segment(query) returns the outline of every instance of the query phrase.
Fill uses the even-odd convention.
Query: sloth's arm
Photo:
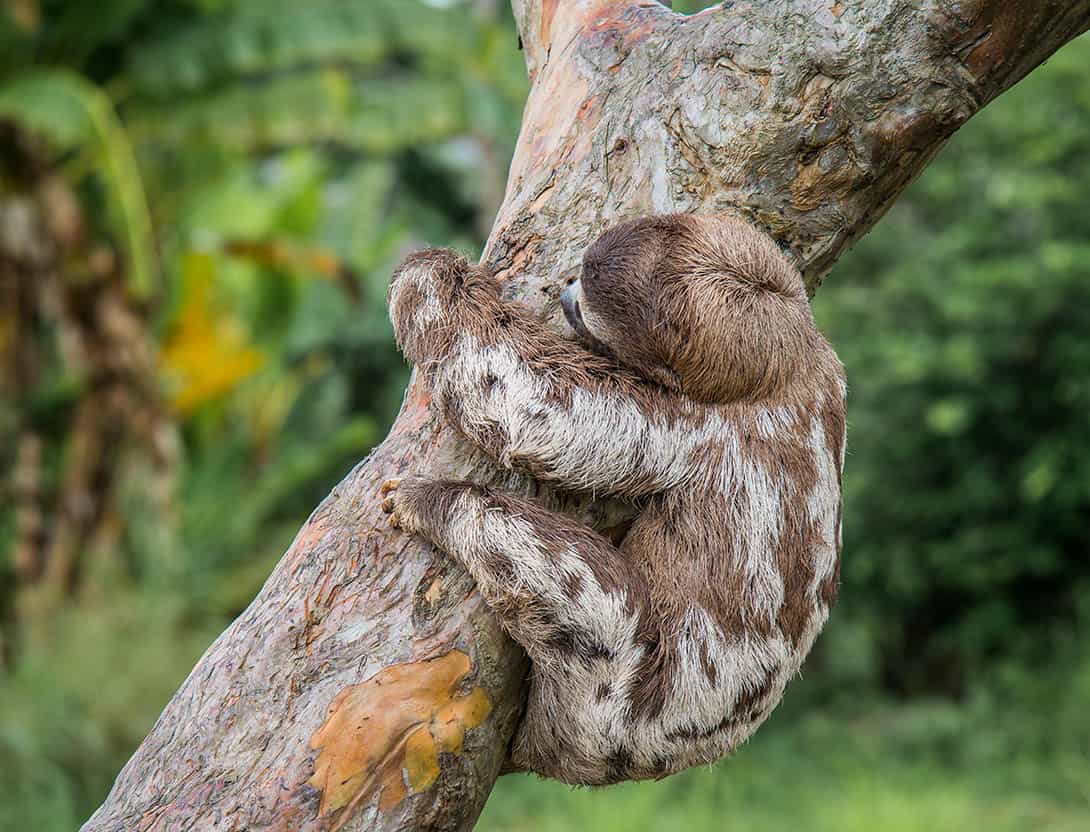
[[[606,539],[577,522],[524,500],[463,481],[446,481],[413,476],[383,484],[383,510],[391,514],[393,524],[409,534],[419,534],[461,563],[474,579],[483,598],[513,638],[522,645],[535,664],[580,661],[596,667],[598,659],[611,659],[625,649],[638,650],[635,640],[637,606],[647,594],[639,575]]]
[[[631,496],[649,495],[677,485],[703,464],[699,452],[717,433],[716,413],[634,377],[629,371],[544,328],[518,307],[500,300],[495,278],[449,251],[432,250],[412,256],[395,274],[389,296],[391,316],[402,352],[419,367],[444,418],[461,433],[502,464],[565,488]]]

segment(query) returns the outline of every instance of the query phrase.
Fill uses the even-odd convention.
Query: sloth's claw
[[[390,525],[394,528],[401,528],[401,519],[397,511],[397,501],[393,494],[399,487],[401,483],[401,478],[391,478],[384,481],[380,488],[380,494],[383,498],[381,502],[381,510],[386,514],[390,515],[389,520]]]

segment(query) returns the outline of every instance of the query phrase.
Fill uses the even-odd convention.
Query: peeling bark
[[[736,0],[687,18],[649,0],[513,0],[533,83],[504,201],[481,259],[505,277],[505,293],[559,328],[558,292],[588,243],[608,224],[627,216],[674,211],[734,211],[765,228],[794,256],[813,291],[839,256],[870,228],[962,123],[1090,24],[1090,0],[870,0]],[[157,829],[465,829],[472,826],[499,771],[521,704],[526,659],[498,629],[464,574],[431,549],[388,528],[379,509],[378,487],[385,478],[419,471],[497,479],[497,472],[433,418],[425,391],[413,381],[392,434],[315,511],[253,604],[207,651],[84,830]],[[571,501],[567,508],[602,529],[623,521],[623,509]],[[355,752],[342,740],[334,757],[326,758],[336,726],[376,745]],[[459,714],[458,740],[431,729],[439,711]],[[373,694],[393,678],[407,689],[397,698]],[[410,736],[419,736],[423,757],[409,759]],[[507,485],[532,492],[534,484],[508,479]],[[345,777],[328,779],[330,767],[344,766]],[[363,727],[368,719],[382,721],[381,731]]]

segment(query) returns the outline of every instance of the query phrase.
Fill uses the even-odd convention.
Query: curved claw
[[[401,528],[401,521],[397,511],[396,499],[390,495],[398,489],[401,483],[401,478],[389,478],[383,482],[380,488],[380,493],[383,498],[381,502],[381,510],[386,514],[390,515],[389,520],[390,525],[394,528]]]

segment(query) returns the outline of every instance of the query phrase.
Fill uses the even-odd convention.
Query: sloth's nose
[[[568,320],[574,325],[580,318],[579,301],[580,283],[578,279],[573,279],[563,290],[560,295],[560,300],[562,308]]]

